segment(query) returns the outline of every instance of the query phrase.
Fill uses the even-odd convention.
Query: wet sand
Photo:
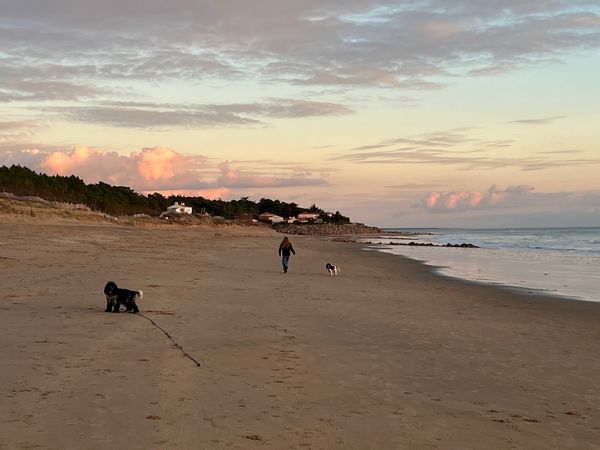
[[[298,254],[291,258],[290,273],[282,275],[277,250],[282,235],[256,228],[190,228],[153,230],[110,225],[2,220],[0,216],[0,362],[0,448],[113,449],[271,448],[276,449],[510,449],[600,449],[600,308],[598,304],[529,296],[439,277],[419,263],[396,256],[362,250],[357,244],[330,241],[315,237],[290,237]],[[142,315],[105,313],[104,284],[111,279],[126,288],[144,290],[144,297],[139,303]],[[330,261],[342,267],[340,277],[329,277],[323,265]]]

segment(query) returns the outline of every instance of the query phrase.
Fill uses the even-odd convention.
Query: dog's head
[[[114,295],[116,292],[118,288],[115,282],[109,281],[105,286],[104,291],[105,295]]]
[[[332,270],[334,267],[334,265],[330,263],[327,263],[325,266],[326,269],[328,270]]]

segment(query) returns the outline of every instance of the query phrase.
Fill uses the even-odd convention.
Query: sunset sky
[[[76,175],[87,181],[130,186],[140,192],[177,193],[227,199],[268,197],[344,213],[356,221],[387,227],[600,226],[600,3],[596,0],[434,0],[412,1],[358,0],[161,0],[0,0],[0,165],[20,164],[49,174]]]

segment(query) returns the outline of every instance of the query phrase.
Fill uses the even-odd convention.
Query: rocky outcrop
[[[381,229],[364,225],[360,223],[351,223],[349,224],[277,224],[272,227],[277,231],[283,233],[295,235],[331,236],[354,235],[362,235],[381,234]]]
[[[390,242],[386,243],[380,242],[364,242],[365,244],[374,245],[379,245],[402,246],[414,246],[435,247],[442,247],[465,248],[480,248],[472,243],[450,244],[452,243],[442,244],[427,243],[419,242],[415,242],[411,241],[410,243],[406,243]]]

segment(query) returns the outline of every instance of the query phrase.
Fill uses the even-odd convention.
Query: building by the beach
[[[272,223],[280,223],[284,221],[284,218],[275,214],[269,213],[267,212],[260,215],[259,214],[258,220],[260,221]]]
[[[306,212],[302,212],[297,215],[297,220],[300,222],[313,222],[320,218],[320,214],[318,213]]]
[[[180,203],[176,202],[172,205],[167,207],[167,213],[188,214],[192,214],[193,211],[191,206],[186,206],[184,202]]]

